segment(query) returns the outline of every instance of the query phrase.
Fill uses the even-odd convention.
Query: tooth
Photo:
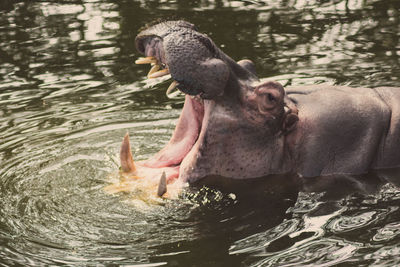
[[[150,75],[151,75],[159,70],[161,66],[157,64],[153,65],[149,72],[147,76],[150,77]]]
[[[135,61],[135,64],[147,64],[156,63],[157,61],[158,60],[154,57],[146,57],[144,58],[140,58]]]
[[[285,115],[286,114],[288,114],[290,110],[287,106],[284,106]]]
[[[127,132],[123,140],[120,151],[120,156],[121,170],[126,173],[132,173],[136,171],[136,168],[133,159],[130,144],[129,138],[129,134]]]
[[[179,84],[178,82],[174,80],[170,85],[167,90],[166,93],[166,94],[168,97],[171,93]]]
[[[159,183],[157,192],[157,196],[161,197],[163,195],[167,192],[167,184],[165,171],[164,171],[161,176]]]
[[[170,74],[169,69],[162,69],[162,70],[155,72],[148,76],[150,78],[156,78],[164,76]]]

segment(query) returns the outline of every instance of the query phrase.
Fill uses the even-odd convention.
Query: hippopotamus
[[[208,176],[234,179],[244,179],[266,177],[270,175],[295,174],[301,177],[312,177],[334,175],[353,175],[366,173],[372,170],[390,169],[400,167],[400,88],[390,87],[366,88],[355,88],[320,84],[307,86],[285,87],[275,81],[259,82],[253,62],[247,59],[236,62],[222,51],[207,35],[198,31],[194,25],[185,20],[161,22],[146,28],[139,33],[135,39],[136,49],[145,56],[137,60],[136,64],[152,64],[148,78],[170,75],[173,81],[167,92],[177,88],[186,95],[183,109],[169,143],[151,158],[143,162],[133,163],[128,136],[124,138],[121,149],[121,166],[123,172],[152,177],[162,177],[162,186],[175,181],[195,183]],[[161,189],[160,196],[165,191]]]

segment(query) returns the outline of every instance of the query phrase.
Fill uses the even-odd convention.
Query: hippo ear
[[[283,86],[277,82],[270,81],[260,85],[255,88],[255,92],[257,95],[258,110],[259,108],[260,113],[275,116],[279,115],[282,111],[283,107],[284,91]]]
[[[255,65],[252,61],[247,59],[242,59],[244,60],[241,60],[237,62],[241,67],[245,69],[249,72],[255,75],[257,75]]]
[[[299,120],[298,113],[298,109],[295,105],[292,100],[285,96],[284,99],[285,106],[284,109],[284,115],[282,123],[282,130],[284,133],[288,133],[294,130]]]
[[[298,121],[299,121],[298,115],[294,113],[289,113],[291,114],[286,114],[286,115],[283,122],[283,132],[287,133],[290,132],[294,130],[296,126]]]

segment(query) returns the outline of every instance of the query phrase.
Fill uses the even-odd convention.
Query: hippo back
[[[400,88],[381,88],[377,89],[363,88],[353,88],[341,86],[316,85],[287,88],[287,95],[297,106],[299,110],[299,133],[300,138],[295,148],[297,156],[297,172],[305,176],[315,176],[337,174],[359,174],[364,173],[373,168],[386,168],[400,166],[400,123],[399,118]]]
[[[398,167],[400,162],[400,88],[386,87],[378,88],[375,89],[378,93],[382,99],[387,105],[391,112],[386,133],[382,138],[382,141],[378,151],[374,166],[374,167],[378,169],[383,168],[387,168]]]

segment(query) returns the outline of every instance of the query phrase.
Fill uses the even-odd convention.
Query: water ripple
[[[395,266],[400,264],[398,259],[400,191],[395,186],[383,186],[379,194],[363,197],[354,196],[337,203],[338,209],[329,209],[320,217],[314,212],[322,203],[320,194],[300,193],[294,206],[285,195],[278,198],[245,198],[216,190],[194,188],[177,201],[163,201],[157,204],[144,202],[131,194],[109,195],[102,190],[119,167],[116,158],[122,137],[128,130],[132,138],[132,149],[136,159],[145,159],[167,143],[183,104],[183,96],[169,99],[165,96],[168,81],[145,80],[146,70],[132,63],[138,56],[134,46],[134,36],[148,19],[181,16],[196,24],[236,60],[244,58],[254,59],[259,76],[280,81],[284,86],[317,83],[381,86],[385,85],[398,86],[400,74],[399,55],[399,6],[397,1],[274,1],[270,0],[218,1],[113,1],[103,0],[61,1],[1,1],[0,7],[0,265],[12,266],[69,265],[131,265],[160,266],[165,265],[190,266],[226,265],[283,266],[314,265],[323,266],[349,264]]]
[[[303,266],[333,266],[337,264],[344,263],[350,258],[361,244],[354,244],[340,240],[330,239],[324,239],[320,240],[315,240],[303,245],[267,258],[251,265],[254,266],[298,266],[299,262]]]
[[[349,231],[356,231],[359,229],[375,223],[380,220],[384,219],[387,215],[397,209],[392,208],[390,207],[386,210],[378,210],[362,212],[358,211],[353,212],[350,214],[344,214],[339,218],[334,219],[327,225],[326,229],[335,233],[345,233]]]
[[[378,229],[377,233],[373,236],[372,240],[376,242],[381,243],[385,242],[390,241],[396,238],[398,239],[400,234],[400,223],[398,222],[393,222],[395,223],[390,223],[386,225],[385,224],[382,228]]]

